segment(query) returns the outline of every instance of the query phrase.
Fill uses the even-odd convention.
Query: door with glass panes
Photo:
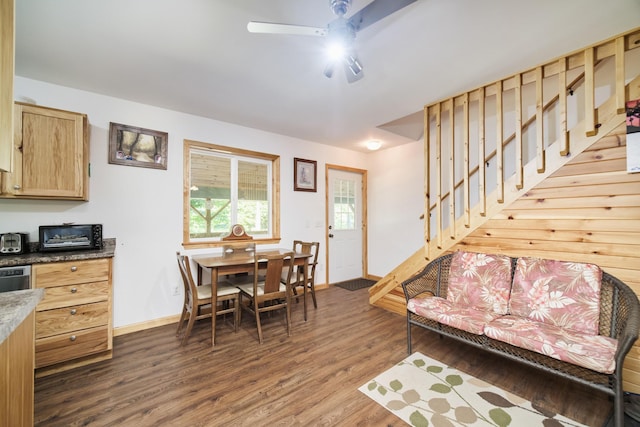
[[[327,283],[336,283],[351,279],[363,277],[363,174],[355,171],[336,169],[329,168],[327,172],[328,176],[327,188],[328,194],[327,218],[328,222],[327,238],[328,246],[328,274]]]

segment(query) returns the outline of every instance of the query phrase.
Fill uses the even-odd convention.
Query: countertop
[[[83,260],[93,259],[114,257],[116,240],[114,237],[107,239],[103,239],[103,248],[95,250],[62,251],[56,252],[34,252],[18,255],[6,255],[0,256],[0,267],[8,267],[22,265],[28,265],[53,262]]]
[[[0,293],[0,343],[2,343],[26,318],[35,308],[38,303],[44,296],[44,289],[32,289],[28,290],[24,290]]]

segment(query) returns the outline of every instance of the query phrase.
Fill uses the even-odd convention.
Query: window
[[[335,178],[333,189],[334,209],[334,230],[354,230],[356,226],[355,222],[356,208],[355,181],[351,180]]]
[[[184,215],[183,234],[185,246],[194,247],[216,246],[221,238],[228,235],[233,224],[242,224],[248,234],[267,243],[279,240],[279,156],[186,140],[184,146]]]

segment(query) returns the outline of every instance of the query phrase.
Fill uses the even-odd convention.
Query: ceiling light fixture
[[[366,143],[367,148],[372,151],[378,150],[382,146],[382,142],[378,140],[371,140]]]

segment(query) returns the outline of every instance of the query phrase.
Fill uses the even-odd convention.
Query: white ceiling
[[[252,34],[245,27],[250,20],[323,27],[334,18],[327,0],[16,0],[16,74],[22,76],[317,142],[363,151],[367,139],[382,139],[384,149],[422,138],[422,106],[523,70],[640,26],[640,0],[420,0],[357,33],[356,48],[366,76],[361,80],[349,85],[340,69],[330,80],[324,76],[323,38],[288,35]],[[372,0],[354,0],[347,18]],[[385,131],[379,126],[393,122]]]

